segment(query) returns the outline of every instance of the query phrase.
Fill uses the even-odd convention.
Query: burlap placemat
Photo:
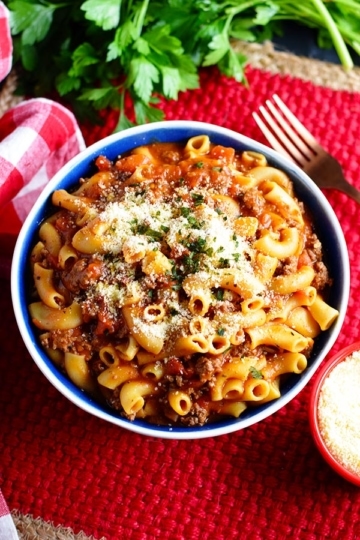
[[[289,76],[312,82],[314,85],[326,87],[335,90],[346,90],[356,92],[360,92],[360,68],[356,67],[349,71],[345,71],[342,66],[319,60],[297,56],[288,52],[276,50],[271,42],[267,42],[263,44],[240,42],[235,43],[235,49],[239,52],[243,53],[248,59],[249,63],[253,68],[284,76]]]
[[[14,106],[20,102],[24,98],[15,94],[17,86],[17,77],[15,72],[13,70],[8,76],[5,80],[0,87],[0,118],[6,111]]]
[[[86,535],[82,532],[75,534],[69,527],[55,527],[52,523],[46,522],[39,518],[34,518],[29,515],[23,515],[17,511],[13,511],[12,515],[20,540],[103,540],[101,539],[95,539],[95,537]]]
[[[286,52],[275,51],[271,43],[265,43],[265,45],[237,43],[236,48],[247,56],[251,68],[260,72],[264,72],[285,77],[297,78],[321,87],[325,87],[337,91],[360,92],[360,69],[356,68],[348,74],[339,66],[315,60],[297,57]],[[13,510],[12,515],[17,528],[20,540],[100,540],[101,536],[93,537],[81,532],[76,533],[69,527],[55,527],[52,523],[30,515],[25,515],[17,510]],[[16,76],[12,72],[3,85],[0,92],[0,116],[9,108],[18,103],[21,97],[15,95],[16,83]],[[322,534],[316,535],[316,533],[311,538],[323,538]],[[154,538],[145,534],[144,538]],[[196,118],[206,120],[206,113],[203,118]],[[123,536],[123,538],[131,538],[131,536]],[[302,538],[310,538],[308,535]]]

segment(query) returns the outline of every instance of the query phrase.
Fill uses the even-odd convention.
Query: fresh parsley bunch
[[[301,4],[283,0],[85,0],[14,0],[5,2],[10,10],[12,33],[14,37],[15,65],[22,70],[20,91],[28,95],[43,96],[56,92],[73,107],[74,111],[80,118],[91,109],[102,109],[110,107],[119,111],[119,120],[116,131],[130,126],[131,122],[125,114],[125,104],[128,99],[132,103],[134,111],[133,117],[137,123],[160,120],[164,114],[157,106],[160,97],[176,100],[179,92],[199,87],[199,67],[217,65],[222,73],[244,83],[245,57],[235,51],[232,45],[234,39],[260,42],[283,30],[283,21],[294,20],[317,29],[322,45],[331,43],[337,50],[344,67],[351,68],[352,62],[345,41],[360,54],[360,17],[358,0],[302,0]]]

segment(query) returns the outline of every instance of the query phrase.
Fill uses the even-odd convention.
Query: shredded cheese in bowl
[[[360,342],[345,349],[335,356],[323,367],[313,388],[310,404],[310,423],[316,444],[326,461],[343,477],[353,483],[360,486],[360,376]]]

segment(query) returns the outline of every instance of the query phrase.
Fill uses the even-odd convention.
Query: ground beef
[[[99,357],[95,357],[97,358],[90,360],[89,365],[90,370],[93,376],[97,378],[108,366],[105,365]]]
[[[220,356],[203,356],[198,359],[195,366],[196,373],[198,374],[202,383],[212,380],[217,373],[221,372],[221,369],[224,362],[224,358],[221,354]]]
[[[96,282],[105,272],[105,265],[100,261],[93,261],[89,262],[88,260],[83,258],[75,262],[75,263],[69,272],[64,271],[61,275],[61,279],[66,288],[76,295],[83,289],[87,289],[91,283]]]
[[[286,259],[283,264],[282,269],[282,274],[287,275],[292,274],[296,272],[298,268],[298,258],[295,256],[291,256]]]
[[[246,207],[252,210],[252,213],[255,214],[260,215],[262,212],[266,201],[261,192],[256,188],[249,189],[244,195],[243,200]]]
[[[312,284],[316,289],[320,290],[324,288],[325,286],[330,285],[332,280],[330,279],[327,268],[323,262],[317,262],[314,264],[315,276]]]
[[[85,359],[89,359],[91,355],[92,349],[91,343],[84,338],[79,328],[73,328],[75,329],[61,330],[53,330],[42,335],[41,338],[41,342],[44,348],[54,349],[58,349],[64,352],[69,352],[74,354],[85,355]]]
[[[163,152],[161,156],[161,157],[165,163],[177,163],[180,159],[180,153],[177,151],[168,150],[164,152]]]
[[[308,235],[306,243],[306,247],[310,255],[313,259],[314,260],[320,260],[322,257],[322,246],[320,241],[315,233]]]
[[[104,395],[109,406],[113,409],[120,411],[122,411],[122,409],[119,396],[121,388],[119,387],[118,387],[113,390],[109,391],[108,389],[102,388],[102,390],[104,393]]]
[[[189,426],[201,426],[205,424],[208,418],[209,414],[209,410],[197,403],[194,403],[189,416],[183,417],[180,418],[182,424]]]

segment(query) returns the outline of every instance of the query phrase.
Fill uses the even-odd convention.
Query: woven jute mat
[[[14,106],[20,102],[24,98],[15,94],[17,86],[17,77],[15,72],[11,72],[0,87],[0,119],[6,111]]]
[[[349,71],[345,71],[342,66],[318,60],[296,56],[285,51],[280,51],[276,50],[271,42],[267,42],[263,44],[241,42],[237,42],[234,46],[237,51],[244,54],[253,68],[263,70],[275,74],[286,76],[286,75],[304,80],[309,81],[315,85],[329,88],[335,90],[344,90],[356,92],[360,92],[360,68],[356,67]]]
[[[271,43],[266,43],[262,45],[237,42],[234,47],[246,56],[249,64],[252,68],[286,77],[289,76],[312,82],[312,84],[336,90],[343,90],[353,92],[360,92],[360,68],[355,68],[350,72],[345,72],[341,66],[307,58],[299,57],[284,51],[276,51]],[[82,531],[76,534],[72,529],[47,522],[36,516],[25,515],[14,509],[12,514],[19,536],[20,540],[112,540],[85,535]],[[4,112],[21,101],[21,97],[15,95],[16,85],[16,75],[12,72],[0,88],[0,118]]]
[[[86,535],[82,532],[75,534],[70,528],[66,527],[55,526],[51,523],[46,522],[39,518],[34,518],[29,515],[23,515],[17,511],[13,511],[12,515],[20,540],[106,540],[105,538],[101,539],[95,539],[95,537]]]

